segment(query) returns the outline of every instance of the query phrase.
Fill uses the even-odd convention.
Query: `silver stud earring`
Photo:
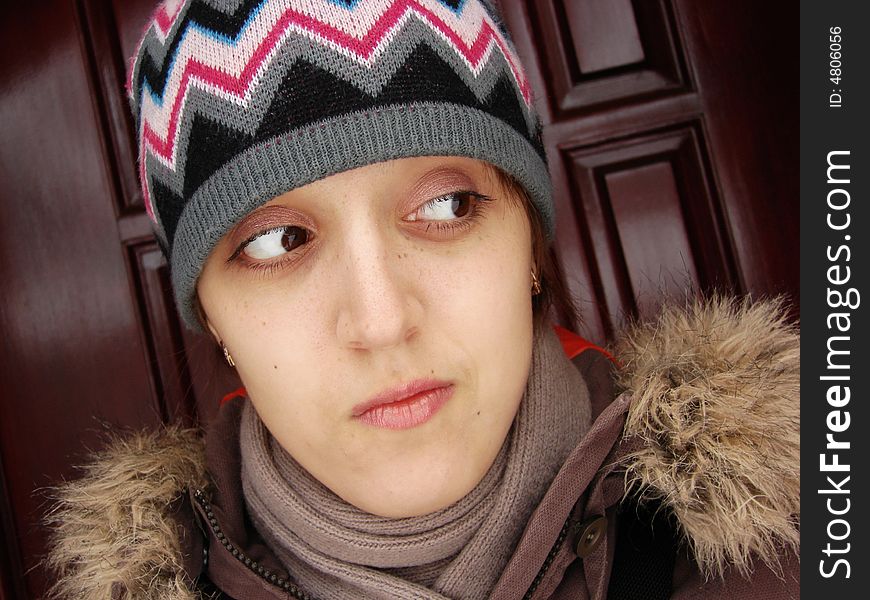
[[[532,282],[532,295],[534,296],[540,294],[542,290],[539,279],[533,269],[531,272]]]
[[[229,351],[221,340],[220,345],[225,359],[227,363],[230,367],[235,367],[235,363]]]

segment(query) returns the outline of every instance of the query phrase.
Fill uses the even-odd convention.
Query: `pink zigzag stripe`
[[[260,66],[272,50],[289,25],[296,24],[305,29],[314,31],[325,38],[366,58],[370,56],[386,33],[392,28],[410,6],[415,8],[443,33],[475,67],[481,59],[490,41],[494,40],[507,60],[518,82],[525,101],[530,104],[531,93],[530,86],[518,64],[513,61],[503,39],[485,21],[478,37],[470,47],[436,15],[414,0],[406,0],[395,4],[382,15],[363,39],[359,40],[329,25],[295,11],[287,11],[257,49],[238,78],[191,59],[185,66],[180,87],[181,93],[177,94],[172,109],[167,139],[163,140],[147,123],[143,121],[142,149],[144,153],[146,143],[153,152],[166,160],[170,160],[176,131],[179,110],[193,77],[239,96],[246,91]]]
[[[165,4],[161,3],[156,12],[154,18],[155,23],[160,27],[161,31],[165,36],[169,31],[173,25],[184,3],[182,2],[178,2],[173,14],[167,13]]]

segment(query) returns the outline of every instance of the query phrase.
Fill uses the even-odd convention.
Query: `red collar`
[[[609,352],[578,335],[558,325],[552,325],[561,343],[566,355],[570,360],[587,350],[594,350],[600,352],[618,366],[618,362]]]

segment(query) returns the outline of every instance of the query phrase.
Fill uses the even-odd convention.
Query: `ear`
[[[222,345],[222,337],[209,319],[204,310],[198,304],[198,309],[197,313],[198,319],[204,331],[208,331],[218,346]]]
[[[213,338],[216,344],[220,346],[222,343],[222,338],[219,334],[216,329],[208,319],[204,317],[203,321],[206,328],[210,334]]]
[[[199,324],[203,331],[208,331],[218,345],[222,345],[222,338],[210,321],[205,311],[199,298],[198,289],[194,297],[193,308]]]

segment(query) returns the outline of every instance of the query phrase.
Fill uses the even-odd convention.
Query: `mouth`
[[[368,401],[355,406],[352,411],[353,417],[361,422],[380,428],[399,430],[418,426],[430,420],[453,395],[454,385],[448,382],[429,379],[425,380],[417,380],[391,388],[375,396]]]

